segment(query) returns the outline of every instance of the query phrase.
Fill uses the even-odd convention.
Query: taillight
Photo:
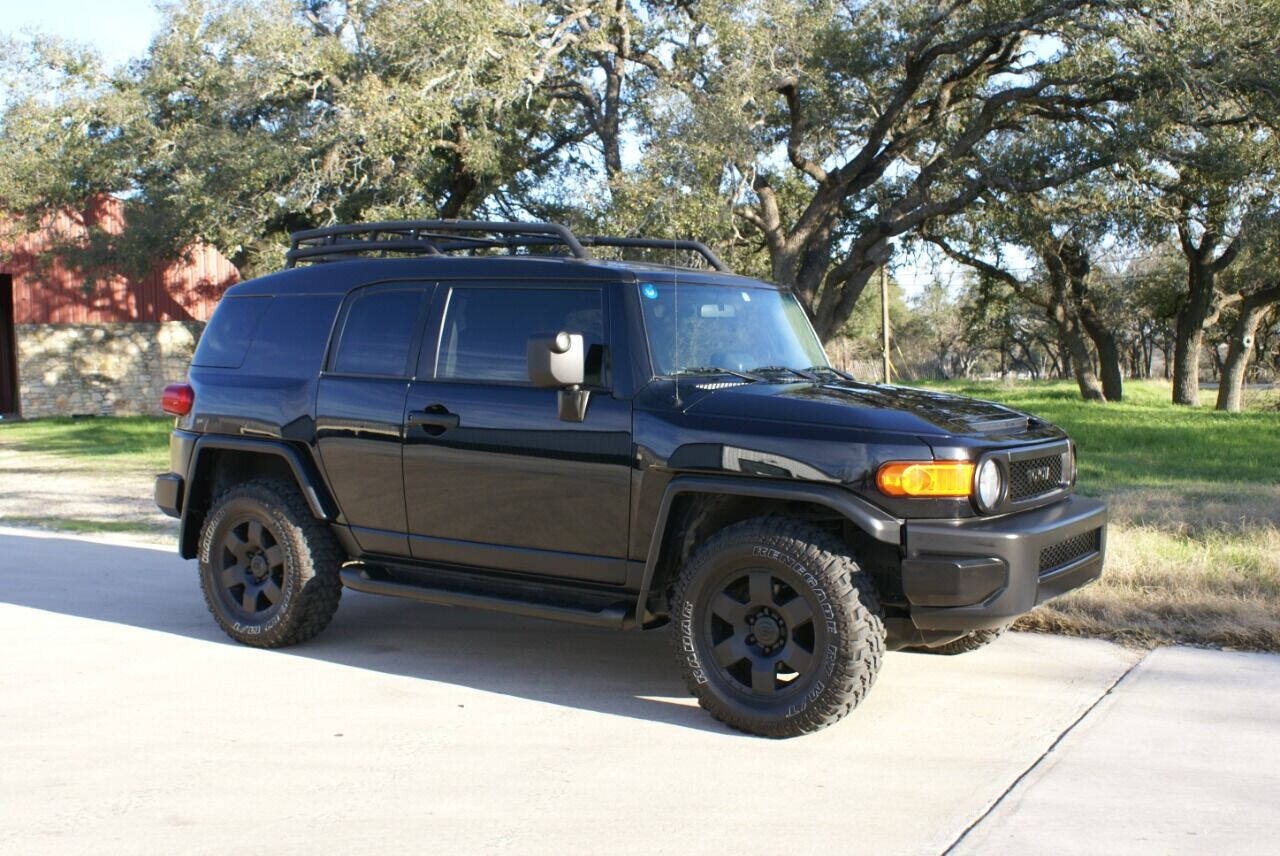
[[[169,384],[163,391],[161,406],[163,411],[167,413],[180,416],[189,413],[194,403],[194,390],[189,384]]]

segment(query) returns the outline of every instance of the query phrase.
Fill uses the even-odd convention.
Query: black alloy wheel
[[[763,736],[788,737],[818,730],[849,714],[873,685],[884,652],[885,632],[876,590],[839,534],[805,521],[780,517],[760,517],[729,525],[698,547],[679,573],[671,593],[672,642],[687,688],[712,715],[736,729]]]
[[[824,631],[814,624],[815,605],[768,569],[752,568],[731,575],[720,585],[707,610],[703,629],[718,670],[738,690],[756,696],[772,697],[794,691],[813,667],[815,647],[823,642]]]
[[[254,516],[233,519],[224,531],[218,553],[218,572],[219,594],[228,608],[245,620],[260,621],[272,611],[278,609],[282,599],[285,580],[285,553],[279,538],[270,525]]]

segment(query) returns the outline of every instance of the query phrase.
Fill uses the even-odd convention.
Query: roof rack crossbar
[[[729,268],[711,249],[701,242],[695,240],[623,237],[595,236],[583,236],[578,239],[585,246],[606,246],[624,248],[646,248],[690,251],[701,255],[714,270],[728,272]]]
[[[286,267],[294,267],[298,261],[333,261],[352,255],[371,252],[383,255],[392,252],[417,253],[439,255],[453,251],[471,251],[491,247],[504,247],[513,255],[519,247],[546,246],[564,246],[577,259],[592,259],[585,246],[631,247],[653,249],[682,250],[698,254],[715,270],[728,272],[728,267],[706,245],[698,241],[598,236],[577,237],[565,226],[555,223],[528,223],[497,221],[446,220],[397,220],[360,224],[343,224],[295,232],[290,235],[290,248],[286,254]],[[488,233],[479,235],[465,233]]]

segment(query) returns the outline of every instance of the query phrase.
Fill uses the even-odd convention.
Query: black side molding
[[[621,629],[628,625],[628,610],[622,602],[596,608],[584,604],[556,603],[532,598],[526,599],[513,592],[496,589],[487,591],[477,588],[469,590],[428,583],[393,580],[373,567],[349,564],[340,571],[343,587],[367,593],[400,597],[439,605],[478,608],[518,615],[553,620],[606,629]]]
[[[221,449],[273,455],[283,458],[288,464],[312,512],[317,518],[330,521],[337,517],[338,509],[325,488],[319,473],[312,462],[304,460],[295,448],[284,442],[260,439],[240,438],[218,435],[203,435],[196,442],[192,458],[192,470],[197,472],[202,452],[207,449]]]
[[[642,622],[661,550],[663,537],[674,498],[685,493],[703,493],[752,497],[811,503],[828,507],[861,529],[876,540],[897,546],[901,543],[902,521],[892,516],[844,488],[810,483],[735,477],[697,476],[677,476],[666,487],[655,522],[636,605],[636,614]]]
[[[179,547],[179,554],[186,559],[195,558],[199,527],[192,520],[191,489],[199,476],[204,450],[229,450],[278,456],[287,463],[311,511],[316,518],[327,521],[337,520],[339,511],[313,461],[304,457],[292,446],[282,441],[234,437],[223,435],[209,434],[200,436],[196,441],[193,449],[180,505],[182,518]]]

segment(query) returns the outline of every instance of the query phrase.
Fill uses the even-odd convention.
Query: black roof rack
[[[577,237],[562,224],[455,220],[402,220],[325,227],[295,232],[290,235],[290,248],[286,255],[286,267],[295,267],[297,263],[333,261],[364,253],[398,253],[436,255],[481,249],[504,248],[511,252],[521,247],[564,246],[575,259],[591,259],[586,246],[661,249],[692,252],[700,255],[714,270],[728,272],[728,267],[707,247],[698,241],[598,236]]]

